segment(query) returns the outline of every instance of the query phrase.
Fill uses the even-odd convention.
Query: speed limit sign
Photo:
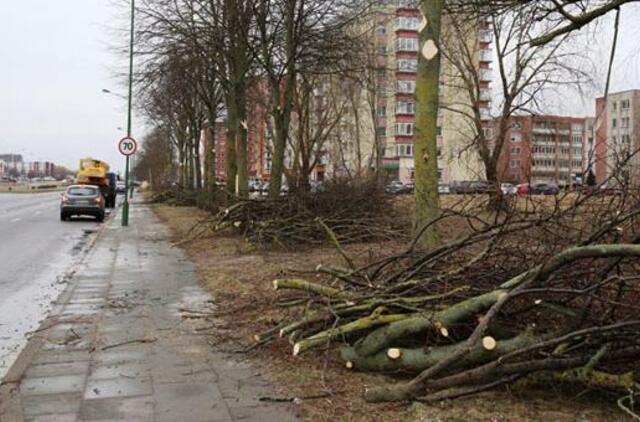
[[[122,155],[129,156],[134,154],[137,150],[137,143],[134,138],[128,137],[124,137],[119,141],[118,146],[119,151]]]

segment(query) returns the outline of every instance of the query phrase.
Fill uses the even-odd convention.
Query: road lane
[[[38,327],[38,322],[45,316],[50,304],[65,286],[60,282],[66,272],[78,258],[78,245],[87,240],[88,235],[85,231],[93,232],[100,225],[91,219],[74,220],[67,222],[61,222],[59,216],[59,204],[60,192],[53,193],[11,194],[0,193],[0,378],[2,377],[25,343],[25,334]]]

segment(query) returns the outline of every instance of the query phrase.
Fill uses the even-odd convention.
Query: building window
[[[397,71],[412,72],[416,72],[418,63],[417,59],[398,59],[397,64]]]
[[[399,37],[396,41],[396,51],[409,51],[413,52],[418,50],[418,38]]]
[[[510,141],[514,143],[517,143],[521,142],[522,138],[521,134],[519,133],[512,133],[510,139]]]
[[[405,114],[414,115],[416,110],[415,107],[415,103],[413,102],[398,102],[396,106],[396,110],[397,114]]]
[[[413,145],[411,144],[398,144],[398,156],[403,157],[413,157]]]
[[[514,155],[520,155],[521,153],[521,148],[519,147],[512,147],[511,150],[511,154]]]
[[[385,55],[387,54],[387,50],[386,46],[381,46],[377,47],[377,53],[380,55]]]
[[[397,123],[396,126],[396,135],[399,136],[412,136],[414,133],[414,124],[412,123]]]
[[[376,29],[376,33],[380,35],[382,35],[386,34],[386,26],[385,28],[384,24],[379,24]]]
[[[612,128],[616,128],[617,126],[617,120],[618,119],[614,118],[612,120]]]
[[[627,117],[623,117],[621,120],[621,128],[629,128],[630,119]]]
[[[519,160],[511,160],[510,163],[511,168],[520,168],[521,165],[521,161]]]
[[[621,109],[624,110],[628,110],[630,107],[630,100],[622,100],[621,103]]]
[[[416,85],[416,81],[408,80],[401,80],[397,81],[397,91],[400,93],[406,93],[411,94],[415,93]]]
[[[484,138],[488,140],[494,139],[493,138],[493,133],[494,135],[493,128],[482,128]]]
[[[386,137],[386,127],[378,127],[376,131],[378,137]]]
[[[612,104],[612,108],[614,112],[615,111],[617,110],[617,102],[614,101]]]
[[[378,110],[378,116],[382,117],[386,116],[386,106],[379,106],[377,112]]]
[[[419,25],[419,21],[418,18],[414,17],[409,17],[401,16],[396,18],[396,29],[399,30],[417,30]]]

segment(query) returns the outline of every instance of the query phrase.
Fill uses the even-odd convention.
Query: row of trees
[[[360,2],[309,0],[267,1],[249,0],[184,0],[178,1],[146,0],[137,9],[141,19],[137,35],[137,53],[142,61],[136,78],[142,109],[156,128],[152,136],[168,138],[179,163],[177,174],[180,186],[199,189],[214,189],[216,180],[216,153],[225,155],[227,189],[245,197],[248,191],[249,155],[248,135],[252,128],[250,109],[259,108],[264,110],[269,129],[271,165],[270,196],[279,196],[284,174],[290,171],[294,183],[302,188],[308,185],[308,176],[318,162],[328,138],[334,135],[350,110],[361,105],[350,103],[354,99],[334,87],[339,82],[355,95],[366,96],[360,92],[372,89],[367,79],[370,75],[367,26],[359,26],[359,19],[369,12],[367,1]],[[226,151],[215,151],[216,122],[225,121]],[[202,128],[208,128],[210,141],[202,158],[200,140]],[[201,161],[205,162],[204,174],[197,170]]]
[[[343,159],[344,168],[359,176],[368,168],[380,169],[383,145],[363,128],[377,126],[377,109],[381,92],[379,75],[388,70],[376,60],[375,32],[378,0],[143,0],[138,7],[137,53],[140,64],[136,82],[142,109],[153,125],[138,172],[156,182],[177,179],[180,186],[213,193],[216,185],[216,154],[225,155],[227,190],[247,196],[250,158],[247,133],[252,130],[251,109],[256,106],[264,109],[269,131],[271,164],[270,197],[278,197],[285,174],[295,189],[306,190],[311,173],[332,139],[338,139],[336,156]],[[421,244],[425,247],[438,241],[435,231],[425,227],[438,216],[438,179],[437,116],[439,106],[460,115],[458,131],[465,140],[458,151],[471,151],[481,157],[487,181],[499,185],[499,159],[503,151],[511,116],[520,113],[535,113],[543,107],[546,92],[570,83],[578,87],[590,79],[584,55],[578,53],[573,31],[630,1],[488,1],[424,0],[416,3],[425,19],[420,27],[415,158],[416,190],[416,231],[423,234]],[[488,131],[482,108],[486,106],[481,96],[484,88],[478,65],[478,39],[467,35],[480,22],[488,22],[494,41],[500,103],[495,109],[496,124]],[[225,121],[226,151],[215,150],[216,122]],[[454,91],[453,101],[442,105],[438,83]],[[201,130],[208,127],[210,142],[204,150],[201,145]],[[355,140],[346,155],[342,139]],[[204,162],[205,172],[200,171],[200,162]]]

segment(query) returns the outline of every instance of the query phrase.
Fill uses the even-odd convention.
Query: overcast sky
[[[123,11],[110,0],[0,0],[0,153],[21,153],[28,159],[50,160],[75,169],[79,158],[89,156],[107,160],[117,171],[122,169],[123,160],[115,149],[125,123],[124,99],[101,93],[102,88],[123,92],[122,81],[115,77],[116,72],[126,67],[126,58],[113,54],[113,47],[119,44],[113,29],[120,26]],[[623,10],[621,38],[612,90],[640,89],[640,7],[627,5]],[[599,73],[604,73],[611,36],[612,19],[601,22],[593,39],[594,56],[600,65]],[[594,100],[588,95],[584,100],[572,93],[571,98],[558,98],[555,112],[580,115],[592,113]],[[134,136],[141,139],[143,135],[140,119],[134,119]],[[604,86],[600,82],[589,95],[596,95]]]
[[[109,0],[0,0],[0,153],[21,153],[29,160],[41,159],[54,161],[75,169],[80,158],[90,156],[103,159],[111,164],[114,169],[121,170],[124,166],[115,146],[125,126],[125,100],[102,93],[103,88],[118,92],[124,91],[121,81],[115,77],[116,72],[126,66],[126,58],[119,57],[112,51],[118,40],[113,28],[118,27],[117,16],[123,12]],[[142,137],[135,128],[139,120],[134,122],[134,136]]]

